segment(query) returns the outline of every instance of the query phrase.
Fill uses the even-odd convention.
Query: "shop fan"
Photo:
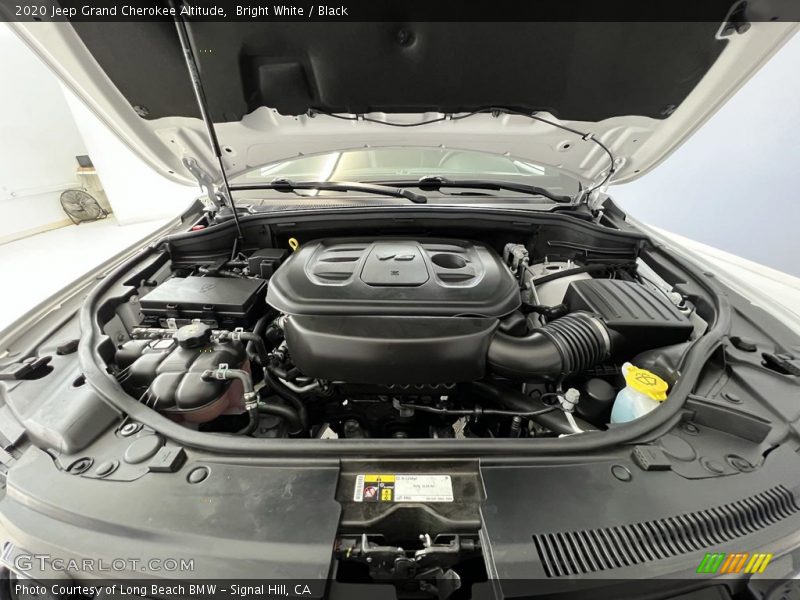
[[[100,205],[94,197],[85,191],[80,189],[71,189],[63,192],[60,197],[61,204],[64,211],[73,223],[77,225],[83,222],[87,222],[94,221],[106,218],[108,214]]]

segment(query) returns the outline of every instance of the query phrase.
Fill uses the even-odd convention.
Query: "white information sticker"
[[[391,474],[382,473],[380,474],[359,474],[356,479],[354,494],[354,501],[383,503],[390,502],[454,502],[451,476],[447,475]]]
[[[447,475],[397,475],[395,485],[395,501],[400,502],[454,502],[451,477]]]

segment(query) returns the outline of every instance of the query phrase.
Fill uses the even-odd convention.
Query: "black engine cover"
[[[377,240],[353,239],[328,239],[307,243],[288,259],[271,278],[267,296],[268,303],[288,316],[285,322],[286,341],[294,364],[307,376],[353,383],[386,384],[427,384],[470,381],[484,376],[486,351],[499,318],[520,306],[518,283],[497,254],[485,245],[466,241],[432,239],[418,240],[385,238]]]
[[[515,310],[521,302],[516,281],[495,251],[484,245],[463,240],[355,239],[338,238],[315,241],[304,245],[281,266],[270,280],[267,302],[279,311],[293,315],[320,315],[473,316],[497,318]]]

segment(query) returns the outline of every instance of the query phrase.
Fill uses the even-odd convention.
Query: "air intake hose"
[[[487,362],[493,372],[512,379],[524,381],[536,379],[560,379],[566,375],[583,371],[602,361],[610,355],[613,335],[600,318],[589,313],[576,312],[554,320],[522,337],[515,337],[499,332],[495,333],[488,350]]]

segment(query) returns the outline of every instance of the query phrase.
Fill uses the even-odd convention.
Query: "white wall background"
[[[64,87],[63,93],[97,171],[118,222],[123,225],[174,216],[190,204],[200,193],[199,187],[181,185],[162,176],[151,168],[136,155],[91,112],[75,95]]]
[[[0,209],[4,217],[0,220],[0,243],[26,233],[32,233],[68,223],[59,203],[60,192],[67,188],[78,187],[75,156],[86,154],[86,148],[57,82],[50,72],[6,26],[0,26],[0,79],[3,83],[0,95]]]
[[[0,281],[19,282],[14,294],[0,294],[0,330],[12,323],[23,314],[103,261],[143,238],[187,206],[199,193],[197,188],[175,184],[157,174],[137,157],[57,80],[56,76],[4,25],[0,23],[0,182]],[[62,190],[87,184],[86,178],[77,176],[75,155],[89,154],[96,168],[100,181],[115,215],[110,219],[72,226],[60,206],[59,197]]]
[[[640,220],[793,275],[800,276],[800,35],[796,35],[704,125],[681,147],[660,166],[637,181],[611,189],[610,193],[628,212]]]
[[[79,187],[85,184],[77,177],[75,156],[88,154],[93,162],[118,223],[124,225],[173,216],[187,206],[199,193],[198,188],[176,184],[156,173],[146,165],[57,80],[56,76],[30,51],[6,25],[0,24],[0,79],[3,83],[0,95],[0,208],[4,217],[0,222],[0,244],[70,223],[60,206],[59,195],[65,189]]]

